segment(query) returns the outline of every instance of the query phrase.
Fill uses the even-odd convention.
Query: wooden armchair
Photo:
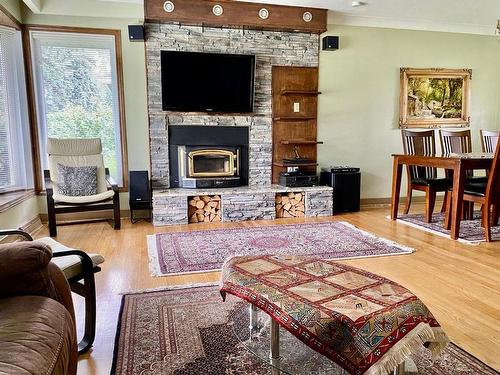
[[[411,204],[413,190],[418,190],[426,193],[425,220],[429,224],[432,220],[432,216],[435,204],[436,196],[436,192],[447,192],[452,183],[451,179],[447,178],[437,178],[437,169],[432,167],[407,166],[408,185],[407,188],[407,199],[404,214],[408,214]],[[402,137],[404,153],[408,155],[436,156],[435,135],[433,130],[421,131],[415,131],[402,129]],[[442,210],[444,212],[444,203]]]
[[[496,146],[495,152],[491,168],[488,175],[488,180],[487,184],[466,184],[464,188],[464,192],[463,196],[464,202],[478,203],[482,205],[482,223],[485,230],[485,238],[487,242],[491,242],[491,226],[498,225],[500,209],[500,142],[498,142]],[[445,219],[445,228],[449,230],[451,225],[451,192],[447,197],[447,211]]]
[[[49,161],[49,170],[44,170],[44,179],[47,196],[47,205],[50,237],[57,236],[56,215],[66,213],[113,210],[114,214],[114,229],[120,229],[120,207],[118,186],[109,174],[109,170],[105,168],[102,153],[101,139],[48,139],[47,146]],[[97,166],[97,194],[82,196],[70,196],[62,194],[59,190],[58,185],[59,178],[58,173],[58,164],[72,167],[91,166]]]
[[[494,131],[482,130],[481,128],[480,132],[481,136],[481,140],[482,150],[484,152],[492,153],[495,151],[497,143],[499,142],[500,134],[500,130],[498,131]]]
[[[63,273],[67,280],[72,292],[73,292],[83,297],[85,301],[85,312],[84,335],[78,346],[78,352],[81,354],[89,350],[93,343],[95,338],[96,324],[96,302],[95,281],[94,274],[101,270],[100,265],[104,262],[104,258],[98,254],[89,254],[80,250],[69,248],[49,237],[45,237],[36,240],[47,245],[52,249],[52,262],[56,264]],[[25,241],[33,241],[31,235],[19,229],[11,229],[9,230],[0,230],[0,236],[16,236],[20,237]]]

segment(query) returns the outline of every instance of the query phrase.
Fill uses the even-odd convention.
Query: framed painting
[[[419,127],[423,128],[462,127],[469,126],[470,122],[469,104],[470,100],[470,83],[473,72],[469,69],[446,69],[432,68],[428,69],[408,68],[400,68],[400,128]]]

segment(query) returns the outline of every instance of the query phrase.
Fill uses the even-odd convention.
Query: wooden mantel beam
[[[34,13],[37,14],[41,13],[42,10],[43,0],[23,0],[24,4]]]
[[[180,23],[191,25],[200,25],[222,27],[228,27],[300,32],[321,33],[327,30],[327,10],[323,9],[265,4],[237,1],[221,0],[217,1],[211,0],[144,0],[145,22]]]

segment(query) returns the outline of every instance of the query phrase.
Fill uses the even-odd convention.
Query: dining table
[[[430,167],[446,169],[450,171],[452,175],[452,197],[450,238],[455,240],[458,239],[462,214],[463,198],[466,176],[468,170],[489,170],[493,160],[493,153],[464,153],[462,154],[454,153],[441,156],[410,155],[400,154],[393,154],[393,174],[392,185],[391,208],[391,219],[396,221],[398,213],[403,165],[410,166]]]

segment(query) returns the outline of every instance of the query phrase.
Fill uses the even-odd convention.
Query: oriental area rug
[[[398,221],[404,224],[409,225],[418,229],[432,233],[440,236],[444,236],[449,238],[450,232],[444,228],[444,214],[441,213],[433,214],[432,223],[426,223],[423,214],[409,214],[398,217]],[[481,225],[481,212],[474,212],[474,220],[462,220],[460,224],[459,241],[468,244],[477,244],[485,241],[484,230]],[[496,226],[491,229],[493,241],[500,240],[500,226]]]
[[[312,256],[323,259],[334,260],[406,254],[413,253],[412,249],[361,230],[347,222],[333,222],[281,225],[239,228],[227,228],[207,230],[162,233],[148,236],[148,249],[150,270],[153,276],[159,276],[220,270],[225,260],[236,255],[297,255]]]
[[[269,339],[268,330],[264,329],[261,337],[255,337],[249,345],[249,316],[247,303],[229,294],[223,303],[218,288],[213,286],[123,295],[115,343],[115,349],[111,374],[122,375],[140,374],[145,375],[190,375],[195,374],[216,375],[225,374],[266,375],[271,374],[271,369],[267,362]],[[423,347],[421,351],[411,357],[416,367],[414,374],[427,375],[495,375],[497,372],[455,345],[450,344],[439,358],[433,362],[429,351]],[[280,334],[280,354],[289,373],[302,375],[315,374],[348,375],[344,370],[306,346],[282,328]],[[266,325],[269,321],[268,316],[260,312],[259,317]]]

